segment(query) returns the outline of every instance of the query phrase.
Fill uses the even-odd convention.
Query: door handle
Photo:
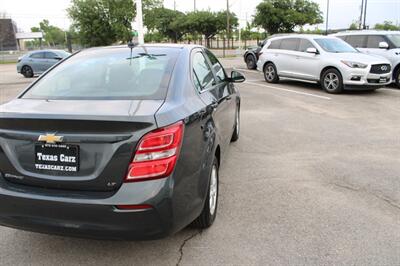
[[[232,98],[230,95],[226,97],[226,100],[231,100]]]

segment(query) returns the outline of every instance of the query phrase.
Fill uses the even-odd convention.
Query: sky
[[[70,5],[70,0],[0,0],[0,14],[5,12],[9,16],[17,23],[17,27],[22,31],[29,32],[31,27],[36,26],[44,19],[48,19],[50,23],[64,29],[68,29],[71,22],[66,14],[66,10]],[[334,29],[346,28],[355,20],[360,16],[360,10],[361,0],[330,0],[329,23],[329,28]],[[400,0],[368,0],[367,17],[367,25],[373,25],[388,20],[398,24],[400,23]],[[254,14],[255,8],[262,0],[229,0],[231,9],[239,18],[242,26],[246,25],[246,18],[249,22]],[[218,11],[226,9],[226,0],[196,0],[196,6],[197,10],[205,10]],[[184,11],[192,11],[194,7],[194,0],[175,0],[177,10]],[[319,4],[325,19],[327,4],[327,0],[313,0]],[[164,0],[164,7],[174,9],[174,0]],[[326,24],[316,25],[324,29]]]

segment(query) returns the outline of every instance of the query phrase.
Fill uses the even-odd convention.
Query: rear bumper
[[[22,193],[9,188],[4,188],[4,180],[0,189],[0,225],[36,232],[87,238],[123,240],[141,240],[156,239],[168,236],[174,232],[171,201],[168,196],[170,178],[139,183],[124,184],[116,194],[106,199],[85,199],[56,197]],[[134,205],[137,204],[148,204],[154,207],[149,209],[128,211],[121,211],[114,206],[119,205]],[[150,189],[154,193],[147,193]]]

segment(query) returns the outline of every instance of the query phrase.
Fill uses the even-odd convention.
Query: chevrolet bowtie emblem
[[[53,144],[58,143],[63,141],[63,136],[57,136],[54,134],[48,134],[44,135],[40,135],[38,139],[38,141],[45,142],[49,144]]]

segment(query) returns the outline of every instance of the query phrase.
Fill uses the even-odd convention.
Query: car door
[[[208,122],[204,127],[206,132],[205,135],[209,135],[214,134],[217,130],[218,141],[224,143],[224,141],[220,139],[223,135],[225,130],[224,125],[224,103],[217,97],[220,93],[220,84],[218,84],[208,60],[203,50],[199,48],[195,50],[192,57],[193,71],[193,78],[195,86],[199,93],[200,97],[206,106],[205,111],[206,115],[211,114],[212,122],[211,126]]]
[[[320,70],[319,66],[320,62],[320,55],[313,53],[307,53],[307,48],[317,48],[308,40],[301,37],[296,60],[297,58],[296,67],[296,72],[295,74],[298,78],[308,80],[315,81],[319,79]]]
[[[29,56],[28,63],[32,68],[35,74],[36,73],[40,73],[44,72],[46,63],[45,53],[43,52],[34,52]]]
[[[45,52],[45,59],[46,57],[45,66],[45,70],[49,69],[51,67],[55,64],[59,62],[60,58],[56,53],[52,52]]]
[[[213,72],[216,79],[217,86],[212,92],[216,93],[215,97],[219,100],[219,107],[221,114],[223,118],[221,126],[223,132],[224,140],[228,143],[230,142],[233,131],[235,124],[237,101],[236,103],[235,90],[234,85],[230,82],[228,82],[227,75],[222,65],[215,56],[207,49],[205,49],[205,54],[211,66]]]
[[[296,77],[296,73],[299,72],[301,66],[298,66],[296,62],[297,62],[298,52],[298,47],[300,42],[300,38],[285,38],[281,41],[279,57],[278,61],[279,61],[277,68],[278,74],[283,77]]]

